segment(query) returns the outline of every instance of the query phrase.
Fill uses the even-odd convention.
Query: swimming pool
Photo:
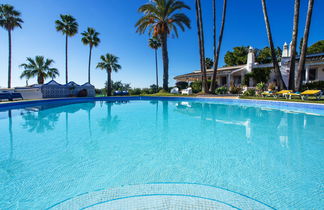
[[[177,202],[189,197],[194,204],[212,202],[232,208],[244,208],[261,205],[265,208],[312,208],[317,209],[323,207],[324,165],[323,145],[324,135],[324,110],[321,106],[286,104],[224,100],[171,98],[159,100],[148,98],[124,98],[80,100],[36,102],[29,102],[25,104],[16,104],[0,108],[0,209],[38,209],[63,207],[67,203],[77,208],[87,208],[111,204],[122,205],[121,199],[125,199],[134,204],[134,197],[139,204],[144,200],[154,203],[162,197],[167,200]],[[88,201],[81,206],[76,203]]]

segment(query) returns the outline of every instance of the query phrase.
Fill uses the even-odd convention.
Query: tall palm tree
[[[274,70],[276,77],[276,82],[280,89],[286,89],[286,86],[284,82],[283,81],[281,73],[275,51],[274,43],[273,42],[271,29],[269,20],[267,10],[266,0],[261,0],[264,17],[268,39],[270,47],[271,52],[271,56],[273,64]]]
[[[153,49],[154,49],[155,53],[155,57],[156,73],[156,92],[157,92],[159,88],[158,79],[158,66],[157,51],[160,46],[161,48],[161,43],[159,39],[155,37],[149,39],[149,47]]]
[[[200,0],[196,0],[195,2],[196,10],[197,31],[198,31],[199,51],[200,59],[200,65],[202,76],[202,93],[204,93],[208,92],[207,80],[206,71],[205,55],[204,40],[204,35],[203,24],[202,15],[201,2]]]
[[[119,58],[113,55],[108,53],[108,54],[100,56],[101,62],[98,63],[96,68],[99,68],[103,70],[106,70],[107,74],[107,96],[111,96],[112,86],[111,75],[112,71],[118,72],[121,68],[121,66],[118,62]]]
[[[62,32],[65,36],[66,41],[65,48],[65,57],[66,57],[65,61],[66,79],[66,83],[68,83],[68,37],[71,37],[78,33],[78,24],[73,16],[69,15],[62,15],[61,13],[60,18],[62,19],[56,21],[55,20],[56,30]]]
[[[222,43],[223,35],[225,26],[226,18],[227,4],[227,0],[224,0],[223,3],[222,19],[220,32],[218,42],[217,49],[215,53],[216,45],[216,40],[214,40],[214,63],[212,80],[209,92],[213,93],[215,92],[217,81],[216,77],[217,75],[217,71],[220,54],[221,47]],[[216,3],[217,2],[213,1],[214,19],[214,38],[216,38]]]
[[[93,47],[97,47],[99,45],[100,41],[99,37],[99,33],[95,31],[95,29],[88,27],[87,30],[80,34],[83,36],[81,40],[84,45],[89,45],[90,47],[89,57],[88,72],[88,83],[90,83],[90,73],[91,63],[92,49]]]
[[[169,73],[168,75],[169,67],[169,62],[167,42],[168,36],[173,32],[176,37],[178,37],[178,28],[184,31],[186,27],[190,28],[190,19],[183,13],[177,13],[178,10],[187,9],[191,8],[181,1],[175,0],[153,0],[148,3],[141,6],[138,10],[139,12],[143,13],[143,17],[139,19],[135,26],[137,27],[137,32],[141,34],[145,33],[146,30],[148,30],[149,34],[153,33],[153,36],[158,37],[161,41],[162,50],[163,66],[163,89],[168,92],[168,83]]]
[[[297,44],[298,28],[299,20],[300,4],[300,0],[295,0],[294,9],[294,14],[293,27],[292,38],[291,53],[290,69],[289,76],[289,85],[288,89],[293,90],[295,89],[295,72],[296,54],[296,48]]]
[[[308,8],[306,20],[306,24],[305,26],[303,39],[301,53],[298,68],[297,78],[296,83],[296,89],[300,91],[302,82],[302,76],[303,70],[305,67],[306,58],[308,41],[311,23],[312,16],[314,4],[314,0],[309,0],[308,4]]]
[[[42,56],[37,56],[33,59],[29,57],[27,59],[27,63],[22,64],[19,66],[25,68],[20,77],[22,78],[24,77],[28,79],[32,77],[37,77],[38,84],[44,84],[44,80],[48,78],[56,78],[56,76],[59,76],[59,72],[56,68],[52,68],[51,65],[55,62],[51,59],[46,59]]]
[[[11,33],[16,27],[22,28],[22,26],[23,20],[20,18],[21,14],[19,11],[15,10],[13,6],[7,4],[3,4],[1,5],[0,6],[0,26],[7,30],[8,34],[9,49],[8,64],[8,88],[11,88],[11,67],[12,47],[12,42]]]

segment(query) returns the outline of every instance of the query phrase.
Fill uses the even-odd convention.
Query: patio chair
[[[192,88],[190,87],[186,89],[183,89],[181,92],[182,95],[190,95],[194,92],[192,92]]]

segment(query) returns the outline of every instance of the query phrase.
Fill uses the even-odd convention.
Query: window
[[[226,85],[227,81],[227,78],[225,77],[221,77],[221,84],[222,86]]]
[[[310,69],[309,72],[309,80],[312,81],[316,80],[316,75],[317,71],[316,73],[317,69]]]
[[[241,76],[234,76],[234,84],[237,85],[241,84]]]

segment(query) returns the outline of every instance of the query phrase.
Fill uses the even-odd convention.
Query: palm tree
[[[271,52],[271,56],[273,64],[274,70],[276,76],[276,80],[277,84],[280,88],[281,89],[286,89],[286,86],[284,82],[283,81],[277,58],[276,55],[273,41],[272,36],[271,27],[270,29],[270,24],[267,11],[267,7],[266,2],[265,0],[261,0],[264,17],[268,39],[270,47]]]
[[[21,24],[23,23],[23,20],[20,18],[21,14],[19,11],[15,10],[13,6],[7,4],[3,4],[1,5],[0,6],[0,26],[4,28],[4,29],[8,31],[9,52],[8,61],[8,88],[11,88],[11,64],[12,50],[12,46],[11,33],[16,27],[22,28]]]
[[[143,34],[148,29],[149,34],[153,33],[153,37],[158,37],[161,41],[162,50],[163,66],[163,89],[168,92],[168,82],[169,74],[168,76],[169,66],[169,62],[167,42],[168,36],[173,32],[176,37],[178,37],[178,28],[184,31],[186,27],[190,28],[190,20],[185,14],[181,13],[176,13],[176,11],[183,9],[189,9],[191,8],[181,1],[175,0],[153,0],[148,3],[141,6],[138,11],[144,14],[138,21],[135,26],[137,27],[137,33]]]
[[[20,77],[22,78],[24,77],[28,79],[32,77],[37,77],[38,84],[44,84],[44,80],[48,78],[52,78],[53,79],[60,74],[56,68],[52,68],[51,65],[55,62],[51,59],[46,59],[42,56],[37,56],[33,59],[29,57],[27,59],[27,63],[22,64],[19,66],[24,68],[24,70]]]
[[[204,93],[208,92],[207,80],[206,71],[205,55],[204,40],[204,36],[203,23],[202,16],[201,1],[199,0],[197,0],[195,1],[196,11],[197,29],[198,33],[199,49],[200,61],[200,65],[202,76],[202,93]]]
[[[61,20],[56,20],[55,22],[57,31],[61,31],[66,37],[65,53],[66,57],[65,61],[66,77],[66,83],[68,83],[68,37],[71,37],[75,35],[78,31],[78,24],[73,16],[69,15],[63,15],[61,14],[60,16]]]
[[[107,71],[107,83],[108,81],[107,90],[107,96],[111,96],[112,87],[111,76],[112,71],[119,72],[117,71],[121,69],[121,66],[118,62],[119,58],[113,55],[108,53],[108,54],[100,56],[101,62],[98,63],[96,68],[99,68]]]
[[[88,70],[88,83],[90,83],[90,71],[91,63],[92,49],[93,47],[97,47],[99,45],[100,41],[99,37],[99,33],[95,31],[95,29],[88,27],[87,30],[80,34],[83,36],[81,40],[84,45],[89,45],[90,47],[89,59]]]
[[[30,79],[33,77],[31,73],[31,71],[25,71],[27,70],[23,71],[20,77],[21,79],[24,78],[26,79],[26,88],[28,85],[29,78]]]
[[[217,75],[217,71],[220,54],[220,50],[221,48],[224,30],[226,19],[227,4],[227,0],[224,0],[223,4],[222,19],[220,32],[219,36],[217,50],[216,47],[216,40],[214,40],[214,62],[213,73],[211,85],[209,91],[212,93],[214,93],[216,88],[217,81],[216,77]],[[216,2],[214,1],[213,1],[214,19],[214,39],[216,38]]]
[[[291,90],[295,90],[295,72],[296,54],[296,50],[297,42],[298,30],[299,18],[300,4],[300,0],[295,0],[294,9],[294,14],[293,27],[292,38],[291,53],[290,69],[289,76],[289,85],[288,89]]]
[[[298,68],[297,78],[296,83],[296,89],[300,91],[302,82],[302,76],[303,70],[305,66],[306,59],[307,49],[309,34],[311,23],[312,16],[314,4],[314,0],[309,0],[308,7],[307,15],[306,19],[306,23],[304,31],[303,41],[299,63]]]
[[[210,58],[205,58],[205,61],[206,69],[211,69],[212,68],[214,63],[212,59]]]
[[[154,49],[155,53],[155,57],[156,73],[156,91],[157,93],[159,88],[158,81],[158,67],[157,52],[158,48],[161,47],[161,43],[159,39],[155,37],[149,39],[149,47],[153,49]]]

